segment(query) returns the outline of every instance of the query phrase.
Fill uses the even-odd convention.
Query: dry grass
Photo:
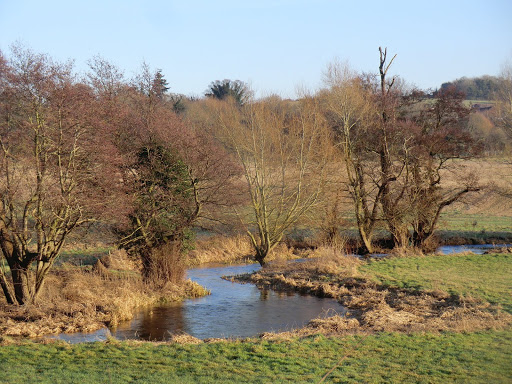
[[[233,277],[234,280],[244,282],[250,282],[262,287],[271,288],[279,290],[290,290],[315,295],[321,297],[329,297],[338,298],[347,292],[346,287],[342,284],[344,280],[358,275],[357,271],[357,267],[361,262],[358,258],[345,255],[334,249],[326,247],[322,247],[312,252],[309,259],[303,262],[297,263],[275,262],[271,263],[259,272],[249,275],[245,275]]]
[[[350,255],[346,255],[341,249],[337,247],[321,246],[314,250],[309,254],[310,262],[315,267],[318,272],[324,273],[339,274],[351,276],[357,276],[357,267],[362,263],[360,259]]]
[[[466,161],[459,161],[457,166],[465,172],[470,172],[477,176],[479,185],[483,187],[480,193],[469,194],[462,202],[454,204],[449,210],[461,210],[469,214],[483,214],[487,216],[512,216],[512,200],[509,196],[505,196],[506,193],[510,194],[512,187],[512,166],[509,159],[503,158],[483,158],[478,160]],[[458,185],[460,181],[456,174],[448,173],[447,178],[446,185]]]
[[[203,343],[203,341],[186,333],[179,333],[181,334],[176,334],[172,335],[170,340],[169,341],[170,343],[185,344],[199,344]]]
[[[220,264],[234,264],[254,262],[254,251],[248,237],[244,235],[229,236],[211,236],[210,238],[198,241],[195,249],[188,254],[187,263],[188,266],[195,266],[203,264],[215,263]],[[279,260],[290,260],[300,257],[295,250],[284,243],[278,244],[267,258],[266,261]]]
[[[387,252],[387,258],[402,258],[417,257],[421,257],[425,256],[421,249],[417,248],[409,247],[397,247]]]
[[[446,331],[457,332],[473,332],[473,331],[506,329],[512,322],[512,315],[494,308],[490,308],[488,304],[477,301],[468,300],[462,301],[452,298],[439,298],[434,295],[424,294],[416,297],[403,292],[384,292],[366,287],[362,289],[350,289],[338,298],[350,311],[344,316],[336,315],[325,318],[313,319],[307,326],[293,331],[277,333],[266,333],[262,335],[263,339],[280,340],[322,334],[328,336],[339,336],[351,334],[366,334],[378,332],[442,332]]]
[[[512,315],[484,301],[467,296],[454,295],[438,290],[417,292],[405,289],[385,288],[365,278],[356,270],[363,262],[355,258],[344,256],[336,250],[325,247],[315,250],[315,258],[302,263],[282,264],[274,264],[252,275],[239,277],[237,279],[280,290],[291,290],[316,295],[322,297],[334,297],[349,310],[347,316],[334,315],[325,319],[316,319],[303,329],[277,334],[268,333],[262,336],[267,339],[300,337],[319,333],[330,335],[381,332],[429,332],[452,331],[459,332],[492,329],[502,329],[512,324]]]
[[[103,259],[93,268],[88,269],[65,265],[48,276],[37,304],[17,307],[8,305],[4,303],[0,304],[0,335],[33,337],[49,334],[93,331],[108,325],[114,325],[121,321],[131,319],[136,311],[142,307],[152,305],[164,301],[177,301],[187,297],[203,296],[208,293],[204,288],[189,280],[181,284],[167,284],[157,290],[144,283],[134,264],[129,261],[122,252],[116,252]]]
[[[194,266],[209,263],[222,263],[229,264],[240,263],[251,259],[252,251],[251,245],[247,237],[240,235],[228,237],[229,236],[213,236],[203,240],[198,240],[195,249],[189,252],[187,260],[187,264],[190,266]]]

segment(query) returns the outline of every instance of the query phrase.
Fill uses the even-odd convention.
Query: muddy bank
[[[255,284],[262,287],[295,291],[325,297],[335,298],[349,310],[346,316],[337,315],[324,319],[312,320],[307,327],[295,331],[278,334],[263,334],[263,338],[274,338],[304,336],[319,333],[327,335],[339,335],[359,333],[388,332],[417,332],[426,331],[430,332],[453,331],[458,332],[491,329],[500,329],[512,324],[512,315],[478,299],[449,294],[440,290],[432,291],[417,291],[395,288],[391,289],[374,283],[364,276],[358,275],[356,265],[362,262],[349,257],[345,261],[342,257],[338,261],[312,260],[301,263],[283,264],[276,264],[249,275],[230,277],[235,281]]]

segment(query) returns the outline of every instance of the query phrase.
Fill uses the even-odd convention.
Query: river
[[[334,299],[317,297],[289,292],[278,292],[273,290],[259,289],[254,284],[241,284],[221,279],[225,275],[234,275],[253,272],[261,268],[256,264],[247,265],[195,268],[187,271],[187,277],[210,290],[211,295],[195,299],[189,299],[173,305],[154,307],[141,312],[130,321],[122,323],[117,327],[109,330],[103,329],[93,333],[60,334],[58,338],[72,343],[104,340],[110,332],[116,339],[168,340],[173,333],[186,333],[201,339],[227,337],[252,337],[264,332],[289,330],[302,327],[312,319],[337,313],[342,314],[347,310]]]
[[[280,292],[258,288],[252,284],[240,284],[222,279],[220,277],[254,272],[260,268],[256,263],[247,265],[206,267],[195,268],[187,271],[187,277],[210,290],[211,295],[195,299],[189,299],[173,305],[155,307],[142,311],[130,321],[119,324],[117,328],[100,330],[93,333],[59,334],[57,338],[73,343],[105,340],[109,334],[119,339],[168,340],[173,333],[186,333],[200,339],[232,337],[249,337],[256,336],[264,332],[289,330],[302,327],[312,319],[337,313],[343,314],[347,311],[334,299],[316,297],[288,292]],[[492,249],[495,245],[465,245],[439,247],[438,252],[448,254],[468,251],[482,255],[487,249]]]

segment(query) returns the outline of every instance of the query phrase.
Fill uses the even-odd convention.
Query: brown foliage
[[[145,277],[148,281],[173,282],[183,279],[183,260],[182,253],[187,230],[199,223],[206,225],[211,220],[216,220],[216,208],[232,205],[230,187],[237,178],[239,170],[225,150],[201,129],[185,123],[174,111],[173,102],[165,98],[165,88],[155,89],[155,84],[162,85],[163,77],[159,71],[153,73],[145,63],[139,74],[130,82],[126,82],[115,67],[97,58],[92,64],[91,82],[103,105],[101,118],[111,133],[111,138],[121,156],[122,163],[119,168],[126,193],[122,208],[118,214],[116,229],[119,235],[119,245],[141,258]]]
[[[387,51],[380,49],[379,76],[358,76],[340,65],[332,65],[326,76],[326,83],[330,88],[319,95],[323,102],[326,115],[337,136],[337,146],[344,161],[347,180],[347,188],[352,200],[359,233],[367,252],[373,253],[372,237],[378,222],[383,221],[392,235],[393,244],[398,247],[406,247],[411,244],[424,250],[434,247],[434,234],[441,211],[471,192],[478,191],[480,187],[475,176],[464,172],[457,167],[457,160],[475,157],[481,149],[474,141],[465,128],[470,110],[463,105],[464,96],[454,89],[448,88],[438,92],[436,100],[429,100],[422,92],[405,89],[395,77],[389,80],[386,75],[393,60],[387,61]],[[455,173],[460,182],[456,185],[442,183],[449,171]]]
[[[233,103],[218,103],[214,105],[217,119],[214,123],[216,136],[234,153],[242,166],[246,185],[245,190],[250,208],[237,214],[253,246],[256,260],[263,265],[267,256],[282,239],[287,231],[316,206],[322,194],[327,176],[327,164],[330,153],[330,136],[316,100],[306,96],[294,109],[289,108],[284,102],[271,98],[248,104],[241,108]]]
[[[3,197],[0,209],[0,244],[11,273],[11,281],[2,272],[0,279],[7,300],[12,303],[22,304],[36,300],[49,270],[58,256],[67,236],[77,228],[101,217],[107,211],[105,202],[114,187],[115,171],[114,162],[104,160],[109,144],[103,142],[104,134],[96,123],[94,110],[97,104],[91,89],[78,81],[73,75],[71,63],[56,63],[47,56],[37,54],[19,47],[14,47],[8,61],[2,60],[0,99],[1,122],[0,127],[0,191]],[[30,271],[35,262],[35,272]]]
[[[46,284],[42,290],[39,303],[20,306],[10,306],[0,301],[0,334],[4,335],[32,337],[50,334],[78,332],[90,332],[108,326],[116,325],[120,321],[130,320],[139,309],[163,301],[179,301],[186,297],[199,297],[209,293],[205,289],[190,281],[173,284],[169,283],[160,287],[150,286],[144,283],[138,269],[125,269],[133,263],[120,251],[106,257],[91,270],[86,270],[70,266],[64,266],[48,275]]]

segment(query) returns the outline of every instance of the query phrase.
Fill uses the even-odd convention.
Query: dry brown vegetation
[[[465,168],[478,176],[483,187],[482,191],[469,197],[464,201],[455,205],[454,209],[464,209],[465,212],[472,214],[480,214],[502,216],[512,216],[512,200],[510,196],[512,189],[512,165],[509,159],[503,158],[483,158],[473,161],[461,162],[461,166]],[[452,180],[452,182],[457,182],[457,180]]]
[[[254,262],[254,252],[252,246],[248,237],[243,235],[228,236],[218,235],[197,241],[195,249],[189,252],[186,262],[188,266],[196,266],[202,264],[216,263],[223,264],[237,264],[250,262]],[[293,247],[280,242],[269,255],[267,260],[288,260],[300,257]]]
[[[189,252],[187,259],[187,265],[192,266],[209,263],[239,263],[247,261],[251,258],[252,252],[251,244],[246,236],[225,236],[219,235],[196,241],[195,249]]]
[[[81,268],[69,265],[64,265],[50,274],[41,294],[44,299],[40,303],[21,306],[11,306],[4,302],[0,303],[0,334],[7,336],[17,336],[34,337],[50,334],[80,332],[90,332],[132,318],[136,311],[145,306],[149,306],[164,301],[179,301],[186,297],[199,297],[209,293],[204,288],[189,280],[180,285],[168,283],[159,287],[150,286],[144,283],[136,265],[124,256],[124,252],[117,252],[103,258],[92,268]]]
[[[322,297],[331,297],[336,299],[349,310],[346,316],[337,315],[322,319],[315,319],[302,329],[277,334],[269,333],[262,336],[267,339],[309,336],[313,334],[338,335],[358,333],[389,332],[429,332],[452,331],[458,332],[504,328],[512,322],[511,315],[479,299],[450,294],[440,290],[418,291],[380,286],[359,273],[357,268],[363,261],[328,248],[323,248],[316,251],[316,258],[300,263],[283,264],[275,263],[254,274],[234,277],[237,281],[254,283],[259,286],[270,287],[281,290],[290,290]]]

